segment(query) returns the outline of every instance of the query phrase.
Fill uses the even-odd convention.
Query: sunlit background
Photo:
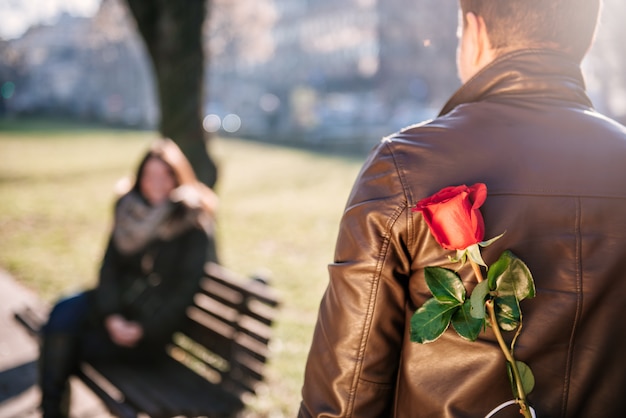
[[[458,86],[454,60],[455,47],[456,1],[426,0],[314,0],[214,0],[211,13],[206,25],[207,73],[204,127],[209,132],[320,147],[347,147],[367,149],[383,135],[433,116]],[[48,115],[68,117],[138,128],[154,128],[159,116],[147,54],[124,2],[120,0],[0,0],[0,57],[0,115]],[[626,118],[626,81],[622,75],[626,60],[622,17],[626,16],[626,4],[619,0],[606,0],[598,41],[584,64],[587,83],[596,107],[622,121]]]

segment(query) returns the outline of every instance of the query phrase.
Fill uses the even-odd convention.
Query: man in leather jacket
[[[411,210],[418,201],[450,185],[486,183],[489,195],[481,208],[488,238],[507,233],[482,253],[489,265],[507,248],[528,264],[536,285],[536,298],[523,301],[524,327],[516,345],[515,357],[531,366],[537,383],[528,400],[540,417],[612,418],[624,416],[626,397],[626,333],[621,325],[626,290],[626,128],[595,111],[586,93],[579,65],[592,42],[601,0],[461,0],[460,37],[457,61],[463,86],[452,96],[437,118],[387,137],[372,151],[358,176],[341,221],[334,261],[329,267],[330,281],[321,305],[305,373],[299,417],[483,417],[496,406],[512,398],[503,356],[489,328],[474,342],[464,340],[450,328],[432,344],[411,343],[408,332],[412,314],[432,296],[424,281],[425,266],[457,267],[431,235],[421,213]],[[458,271],[469,290],[476,281],[469,264]],[[501,410],[496,417],[519,417],[519,407]]]

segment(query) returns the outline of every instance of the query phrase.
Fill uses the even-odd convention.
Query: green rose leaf
[[[470,341],[475,341],[483,328],[485,322],[484,318],[474,318],[470,312],[472,304],[470,300],[466,300],[464,304],[453,314],[451,323],[453,327],[460,336]]]
[[[487,281],[482,281],[476,285],[470,297],[471,305],[470,313],[473,318],[479,319],[483,319],[485,316],[485,301],[489,292],[488,283]]]
[[[500,257],[491,267],[488,272],[487,280],[489,284],[489,288],[496,291],[499,296],[515,296],[519,302],[526,298],[533,298],[535,295],[535,288],[533,279],[530,271],[524,262],[513,254],[510,250],[506,250]]]
[[[410,330],[410,335],[411,341],[424,344],[434,341],[439,338],[448,327],[455,311],[459,309],[458,304],[444,303],[440,303],[437,299],[431,298],[421,307],[414,313],[411,319]]]
[[[510,263],[510,258],[505,256],[506,250],[496,262],[491,265],[487,273],[487,279],[489,290],[494,291],[496,288],[497,282],[496,284],[497,279],[501,277],[504,273],[508,267]]]
[[[460,306],[465,300],[466,290],[460,278],[454,271],[439,267],[425,267],[425,277],[426,283],[433,295],[439,302],[446,303],[451,303]]]
[[[531,393],[534,388],[535,384],[535,379],[531,369],[527,364],[521,361],[516,361],[517,368],[520,375],[520,378],[524,392],[527,394]],[[507,370],[509,378],[511,383],[513,394],[519,393],[517,386],[515,382],[511,368],[511,364],[507,362]]]
[[[500,328],[505,331],[512,331],[516,329],[519,324],[521,317],[521,313],[519,303],[515,297],[516,296],[503,296],[495,298],[495,309],[497,321]]]

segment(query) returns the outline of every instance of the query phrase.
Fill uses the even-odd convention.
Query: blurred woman
[[[42,408],[44,418],[66,417],[68,412],[69,393],[66,387],[69,377],[77,368],[82,359],[112,361],[157,361],[163,354],[165,344],[184,318],[186,309],[197,290],[207,261],[217,261],[214,239],[214,217],[217,199],[213,192],[197,180],[189,162],[173,141],[166,139],[156,141],[141,161],[132,187],[116,201],[113,228],[100,270],[99,282],[96,288],[60,301],[54,306],[47,323],[43,328],[40,361],[40,384],[42,392]]]

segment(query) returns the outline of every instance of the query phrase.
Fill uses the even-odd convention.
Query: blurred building
[[[431,117],[458,85],[454,61],[456,14],[456,4],[438,5],[441,15],[434,21],[428,8],[435,5],[436,0],[395,0],[380,2],[373,0],[350,0],[342,2],[331,0],[272,0],[277,18],[271,30],[274,54],[268,59],[251,66],[218,66],[219,58],[214,60],[210,74],[210,111],[235,112],[241,115],[243,133],[279,141],[297,140],[321,145],[343,143],[364,143],[365,148],[387,133]],[[438,34],[445,25],[449,26],[446,34]],[[229,101],[225,107],[221,100],[223,96]],[[224,89],[237,94],[220,94]],[[269,109],[263,103],[272,103]]]
[[[5,100],[5,113],[21,115],[47,115],[75,117],[118,125],[147,127],[155,125],[158,115],[153,88],[153,80],[142,44],[119,0],[103,0],[100,12],[93,19],[79,18],[63,15],[54,26],[33,26],[20,38],[8,42],[3,55],[13,74],[10,81],[15,89],[9,100]]]

